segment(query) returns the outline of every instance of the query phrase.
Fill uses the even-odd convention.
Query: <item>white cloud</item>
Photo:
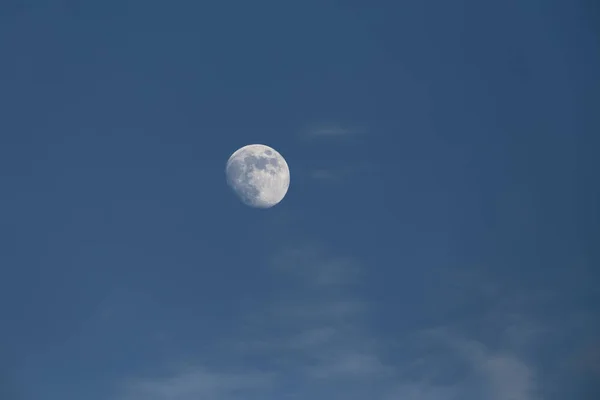
[[[337,154],[335,161],[330,157],[317,161],[302,171],[301,175],[315,182],[326,184],[342,184],[362,175],[372,175],[377,172],[375,164],[365,161],[364,148],[356,146],[365,136],[367,129],[354,126],[347,126],[337,123],[320,123],[304,129],[301,134],[301,138],[320,148],[326,144],[336,146],[333,152]]]
[[[341,136],[349,134],[352,132],[351,130],[339,127],[340,126],[334,126],[330,127],[324,127],[315,129],[310,132],[312,135],[319,136]]]
[[[342,183],[347,181],[351,178],[355,178],[361,175],[372,176],[378,172],[375,165],[363,162],[358,162],[354,161],[351,163],[348,162],[344,165],[333,166],[312,169],[310,173],[311,178],[316,181],[331,183]]]
[[[300,246],[288,246],[275,255],[272,261],[273,266],[276,270],[284,272],[295,278],[302,278],[307,285],[322,286],[342,285],[353,283],[357,279],[361,269],[359,264],[354,258],[338,256],[327,253],[323,247],[315,244],[307,244]]]
[[[492,343],[484,335],[463,330],[452,320],[447,326],[421,331],[406,331],[400,348],[390,347],[389,338],[373,329],[368,320],[371,305],[355,295],[351,289],[363,267],[353,257],[332,253],[325,246],[309,244],[284,247],[271,261],[275,272],[274,279],[288,279],[298,284],[284,291],[272,303],[264,304],[239,324],[239,329],[220,343],[221,359],[218,363],[235,369],[199,368],[186,368],[164,378],[128,380],[119,400],[178,400],[205,399],[224,400],[270,398],[311,398],[316,400],[338,398],[361,400],[538,400],[537,373],[522,351],[540,332],[528,317],[515,311],[513,303],[523,308],[521,301],[503,299],[503,291],[498,289],[486,294],[486,299],[496,298],[502,307],[490,307],[502,325],[509,322],[508,328],[498,330],[499,339]],[[494,316],[484,312],[485,323]],[[457,288],[464,291],[464,284]],[[474,285],[481,283],[476,279]]]
[[[260,354],[282,359],[290,372],[309,380],[316,379],[320,381],[332,379],[342,380],[368,379],[382,376],[390,371],[379,356],[377,347],[373,345],[374,337],[369,331],[364,319],[368,305],[345,289],[352,286],[361,270],[360,263],[355,259],[330,253],[324,246],[306,244],[285,247],[273,259],[273,267],[277,273],[301,283],[292,291],[287,291],[281,300],[252,316],[246,325],[248,335],[237,343],[238,347],[253,355]]]
[[[298,298],[292,299],[276,304],[272,305],[269,309],[264,311],[264,316],[263,321],[266,319],[275,319],[281,322],[288,322],[306,328],[311,328],[316,325],[320,328],[330,326],[342,326],[355,325],[367,313],[367,303],[354,298],[329,296],[325,298],[315,296],[303,300]]]
[[[377,355],[370,353],[362,353],[354,352],[350,349],[343,349],[345,350],[333,357],[323,357],[317,365],[307,367],[308,373],[312,376],[321,379],[337,379],[341,378],[350,379],[361,379],[388,376],[393,373],[393,368],[384,365]]]
[[[291,337],[288,343],[290,348],[298,349],[302,350],[309,349],[321,346],[331,342],[335,338],[338,333],[336,329],[330,326],[324,326],[326,327],[312,328]]]
[[[140,379],[128,381],[120,400],[184,400],[199,399],[226,400],[255,398],[299,398],[330,399],[329,393],[346,398],[360,400],[368,382],[391,378],[393,370],[382,361],[372,335],[364,322],[366,304],[344,289],[354,281],[360,266],[356,259],[330,253],[324,246],[309,244],[301,246],[290,246],[283,249],[273,260],[273,266],[278,276],[301,280],[301,285],[291,294],[287,291],[281,298],[248,316],[234,336],[224,340],[223,355],[242,372],[218,372],[210,368],[198,368],[186,369],[160,379]],[[264,373],[251,372],[240,366],[248,363],[243,360],[254,360]],[[284,390],[285,382],[298,382],[300,388]],[[340,290],[330,291],[332,285]],[[322,294],[315,296],[315,288]],[[362,388],[362,392],[353,391]]]
[[[121,400],[189,400],[206,399],[219,400],[242,399],[250,392],[267,389],[273,384],[273,375],[262,373],[221,373],[211,372],[203,368],[190,368],[176,373],[168,377],[131,380],[124,385]]]
[[[439,328],[425,331],[420,338],[425,343],[429,343],[442,357],[451,359],[450,366],[455,366],[460,368],[461,364],[467,366],[461,379],[457,379],[453,387],[453,391],[459,390],[459,394],[463,399],[467,394],[478,393],[480,397],[492,400],[529,400],[538,399],[538,389],[534,369],[524,358],[508,350],[493,350],[479,341],[467,338],[451,333],[449,329],[443,328]],[[426,368],[435,368],[434,363],[440,362],[438,357],[427,361],[430,365],[425,365]]]
[[[536,391],[533,371],[530,366],[526,365],[522,360],[513,355],[499,354],[501,355],[488,355],[479,360],[475,365],[480,368],[489,384],[489,389],[488,398],[496,400],[530,400],[536,398]]]
[[[392,388],[383,398],[383,400],[465,400],[465,398],[458,395],[455,388],[451,386],[437,386],[431,385],[425,382],[414,382],[412,383],[402,383]]]
[[[311,172],[311,178],[322,181],[326,181],[330,182],[333,181],[337,181],[343,175],[343,171],[336,170],[330,169],[316,169]]]
[[[345,127],[340,124],[331,123],[333,124],[326,124],[316,125],[312,127],[305,130],[306,136],[311,137],[319,137],[323,138],[326,137],[335,138],[346,137],[351,135],[355,135],[364,133],[364,129],[358,128],[353,128]]]

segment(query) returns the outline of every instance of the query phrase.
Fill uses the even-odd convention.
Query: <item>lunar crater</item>
[[[250,206],[260,208],[269,208],[279,203],[285,196],[289,187],[290,179],[289,169],[286,161],[276,150],[264,145],[250,145],[237,150],[229,159],[226,166],[226,174],[228,184],[243,202]]]

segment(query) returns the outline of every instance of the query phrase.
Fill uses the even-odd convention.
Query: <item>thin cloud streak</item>
[[[363,135],[367,133],[367,129],[360,127],[353,126],[355,127],[344,126],[343,124],[335,123],[316,124],[310,127],[303,129],[301,133],[302,137],[309,140],[327,139],[338,140],[354,138]]]
[[[287,273],[291,277],[303,279],[304,283],[310,286],[325,286],[346,285],[355,282],[361,270],[359,263],[351,257],[334,256],[326,253],[322,246],[311,244],[306,244],[302,246],[290,246],[285,248],[273,257],[272,261],[272,265],[275,270]]]
[[[493,400],[538,400],[541,395],[538,379],[539,373],[532,362],[523,352],[524,346],[544,332],[524,313],[519,314],[511,307],[493,307],[485,317],[511,321],[509,329],[498,331],[502,339],[493,346],[482,337],[464,332],[452,321],[438,327],[403,333],[401,345],[395,347],[392,341],[374,330],[368,320],[371,305],[355,295],[351,289],[358,282],[356,273],[366,269],[354,258],[330,252],[325,246],[306,243],[302,245],[285,246],[270,260],[274,277],[293,280],[298,284],[275,301],[264,305],[250,314],[231,338],[224,338],[219,347],[235,372],[227,372],[206,366],[182,370],[167,378],[130,380],[124,387],[120,400],[153,400],[209,398],[219,400],[266,398],[312,398],[319,400],[339,396],[359,400],[478,400],[482,398]],[[517,304],[524,309],[524,298],[517,293],[510,300],[502,290],[489,294],[501,304]],[[477,286],[485,282],[476,278],[470,284]],[[247,360],[254,360],[250,367]]]
[[[323,127],[315,128],[307,130],[307,135],[314,137],[340,137],[357,134],[357,133],[361,132],[360,130],[344,128],[340,126],[329,126],[327,127]]]
[[[257,373],[223,373],[211,372],[201,366],[181,371],[170,377],[153,379],[142,379],[132,380],[126,383],[123,388],[124,393],[119,399],[124,400],[187,400],[208,399],[221,400],[240,399],[249,393],[260,389],[264,390],[271,387],[273,382],[273,374]]]
[[[316,168],[310,171],[310,178],[316,181],[331,183],[342,183],[347,181],[352,178],[377,174],[378,172],[377,168],[371,164],[357,162],[356,164],[336,167],[320,168]]]

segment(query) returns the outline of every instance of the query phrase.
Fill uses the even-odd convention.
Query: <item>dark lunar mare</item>
[[[237,159],[232,160],[227,166],[226,173],[228,184],[240,197],[245,204],[252,206],[258,206],[255,201],[258,197],[260,193],[258,189],[250,184],[250,176],[255,169],[264,170],[269,163],[276,166],[279,165],[278,160],[274,158],[261,157],[257,157],[253,155],[248,155],[241,160]],[[275,175],[276,171],[272,171],[271,174]]]

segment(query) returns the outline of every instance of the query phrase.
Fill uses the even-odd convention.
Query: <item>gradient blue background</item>
[[[3,1],[0,9],[0,398],[11,400],[361,399],[470,400],[593,399],[600,395],[599,250],[598,134],[600,130],[600,13],[594,1],[299,1]],[[266,143],[283,153],[293,176],[287,198],[266,212],[245,207],[225,185],[224,165],[231,152],[249,143]],[[313,340],[293,341],[306,332]]]

